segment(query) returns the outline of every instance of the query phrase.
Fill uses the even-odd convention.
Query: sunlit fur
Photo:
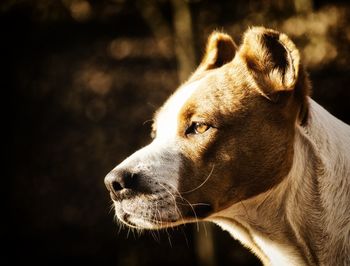
[[[295,150],[293,167],[287,177],[277,186],[262,194],[232,206],[214,215],[208,219],[217,223],[257,254],[266,264],[279,265],[348,265],[350,250],[350,209],[349,205],[350,185],[350,156],[348,148],[350,147],[350,132],[349,127],[331,115],[315,102],[310,99],[310,115],[307,127],[296,126]],[[316,257],[318,261],[313,261],[312,257]]]
[[[137,229],[160,229],[191,222],[208,221],[216,223],[256,254],[265,265],[350,265],[350,127],[334,117],[310,98],[310,82],[301,62],[299,53],[293,42],[284,34],[260,27],[253,27],[244,34],[242,43],[238,48],[227,34],[214,32],[209,38],[204,59],[192,76],[174,93],[154,117],[155,139],[147,146],[134,153],[114,169],[105,179],[112,194],[116,215],[121,222]],[[114,191],[110,183],[122,170],[137,174],[139,178],[139,187]],[[209,126],[200,132],[189,132],[188,128],[194,123],[203,123]]]

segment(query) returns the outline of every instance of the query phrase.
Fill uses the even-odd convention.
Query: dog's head
[[[199,218],[205,218],[238,202],[257,195],[280,183],[290,170],[293,158],[293,144],[295,123],[306,123],[307,107],[308,80],[300,65],[299,54],[291,40],[285,35],[272,30],[258,27],[249,29],[244,35],[242,44],[238,48],[227,34],[215,32],[209,38],[204,59],[192,76],[167,101],[154,117],[153,131],[154,139],[149,145],[136,152],[111,171],[104,180],[114,203],[117,217],[123,222],[133,227],[155,229],[193,221]]]

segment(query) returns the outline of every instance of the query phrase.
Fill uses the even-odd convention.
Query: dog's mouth
[[[179,209],[169,202],[164,201],[160,200],[155,197],[152,198],[143,196],[136,196],[136,197],[119,201],[114,201],[115,208],[115,212],[118,219],[123,223],[131,227],[142,229],[158,229],[173,226],[181,223],[182,217]]]
[[[123,198],[119,195],[111,194],[114,204],[116,217],[124,224],[128,226],[140,229],[158,229],[176,226],[181,224],[200,221],[210,215],[213,210],[211,204],[207,203],[196,204],[192,204],[180,196],[176,196],[168,191],[165,191],[152,194],[137,194],[129,192],[123,196],[128,196]]]

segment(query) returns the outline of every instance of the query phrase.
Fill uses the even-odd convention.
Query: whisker
[[[114,209],[114,204],[113,202],[109,208],[108,214],[110,214]]]
[[[158,204],[156,201],[156,211],[158,214],[160,223],[163,223],[162,217],[160,212],[158,208]],[[157,232],[159,241],[160,241],[160,234],[159,229]]]
[[[206,227],[206,223],[203,223],[204,230],[205,232],[205,236],[208,237],[208,232]]]
[[[132,228],[132,230],[131,230],[134,240],[136,240],[135,229],[136,228]]]
[[[120,235],[121,230],[122,232],[123,226],[122,224],[121,224],[119,224],[118,229],[118,235]]]
[[[181,226],[181,230],[184,236],[187,247],[188,249],[189,247],[189,243],[185,232]]]
[[[157,242],[158,242],[156,236],[155,237],[155,232],[152,230],[149,231],[153,239]]]
[[[127,240],[129,237],[130,231],[130,227],[128,227],[127,236]]]
[[[192,192],[195,191],[200,188],[208,181],[212,174],[215,166],[214,164],[211,170],[211,171],[207,177],[200,185],[195,188],[188,191],[180,192],[183,194],[187,194]]]
[[[172,248],[173,246],[172,247],[171,237],[168,231],[166,229],[165,231],[167,235],[170,247]]]
[[[140,228],[136,228],[136,232],[139,238],[140,237],[141,237],[143,230]]]
[[[181,218],[181,220],[184,220],[180,210],[179,209],[177,205],[177,203],[175,195],[168,190],[165,186],[160,183],[158,184],[163,187],[168,194],[172,197],[174,202],[175,212],[179,214]]]
[[[199,221],[197,215],[193,206],[188,200],[183,197],[182,196],[178,190],[173,186],[169,184],[169,186],[171,186],[174,190],[176,194],[181,199],[188,203],[188,205],[192,210],[195,217],[195,221],[197,226],[197,231],[199,231]],[[163,185],[162,186],[167,190]]]

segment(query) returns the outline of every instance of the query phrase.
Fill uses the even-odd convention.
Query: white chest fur
[[[257,232],[248,227],[243,226],[243,224],[237,222],[230,219],[222,218],[216,218],[212,220],[224,230],[229,232],[235,239],[239,240],[242,244],[253,252],[256,256],[260,258],[264,265],[278,266],[285,265],[306,265],[302,258],[298,256],[298,252],[291,246],[286,245],[279,243],[277,243],[263,236]]]

